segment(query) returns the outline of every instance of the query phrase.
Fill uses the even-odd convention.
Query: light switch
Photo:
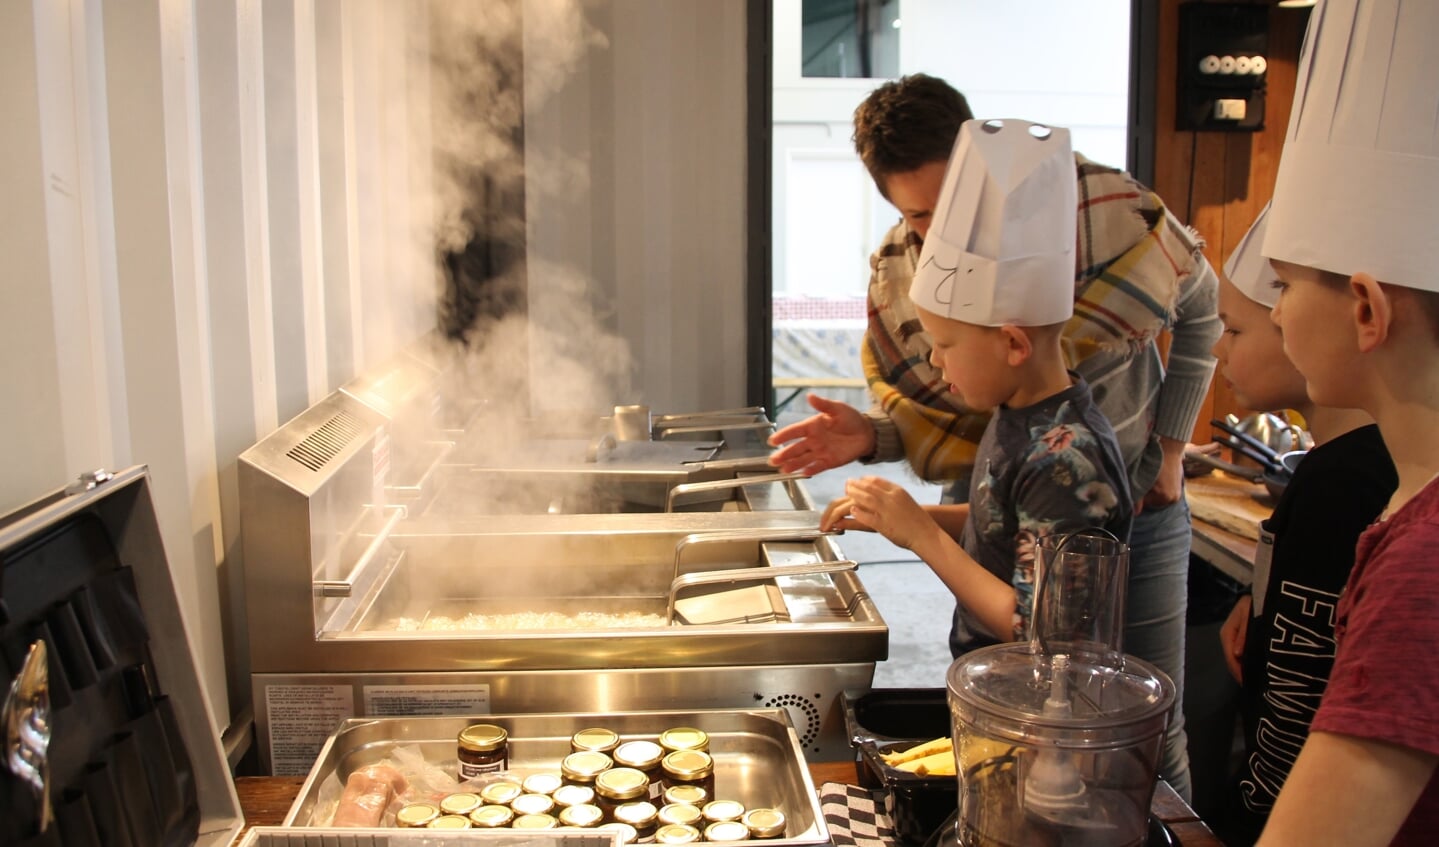
[[[1242,121],[1246,115],[1246,101],[1241,99],[1219,99],[1214,102],[1214,119],[1222,120]]]

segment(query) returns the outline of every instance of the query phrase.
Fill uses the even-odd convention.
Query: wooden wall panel
[[[1229,256],[1272,194],[1295,87],[1296,64],[1309,14],[1304,10],[1281,9],[1269,2],[1269,34],[1265,128],[1258,132],[1196,132],[1175,130],[1180,0],[1160,0],[1158,63],[1156,70],[1156,127],[1154,188],[1176,214],[1197,229],[1206,239],[1205,254],[1218,271]],[[1218,376],[1192,438],[1198,443],[1209,440],[1208,420],[1228,413],[1247,414]]]

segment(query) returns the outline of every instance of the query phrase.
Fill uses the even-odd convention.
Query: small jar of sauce
[[[649,781],[649,799],[653,801],[659,799],[662,789],[662,775],[661,764],[664,752],[660,745],[647,740],[632,740],[620,744],[612,754],[616,766],[632,768],[641,771]]]
[[[580,730],[573,734],[570,743],[572,752],[593,751],[608,754],[612,753],[620,743],[620,736],[615,732],[607,728],[599,727],[593,727]]]
[[[457,815],[466,816],[484,804],[479,795],[465,792],[447,795],[439,802],[439,808],[442,815]]]
[[[676,783],[666,787],[663,793],[663,804],[684,804],[701,807],[711,799],[711,793],[701,785]]]
[[[751,838],[758,839],[779,838],[785,834],[786,820],[784,814],[777,809],[767,808],[756,808],[748,811],[742,816],[741,820],[748,828]]]
[[[696,828],[698,835],[698,828],[704,825],[702,810],[695,806],[686,804],[669,804],[659,808],[658,818],[660,825],[673,824],[682,824]]]
[[[678,845],[695,843],[701,840],[702,836],[701,832],[693,826],[684,824],[663,824],[657,828],[655,836],[655,844]]]
[[[559,821],[562,825],[586,828],[597,827],[604,821],[604,811],[596,805],[590,804],[576,804],[561,809],[558,816]]]
[[[609,755],[596,751],[582,751],[569,754],[561,761],[561,776],[566,783],[593,786],[598,776],[613,766],[613,761]]]
[[[715,822],[706,827],[704,831],[704,836],[707,841],[720,842],[744,841],[749,839],[749,829],[741,822],[736,820]]]
[[[647,800],[649,795],[649,781],[644,773],[633,768],[623,767],[613,767],[598,775],[595,781],[596,804],[605,811],[607,820],[615,820],[614,811],[622,804],[639,800]]]
[[[524,792],[520,783],[507,780],[499,780],[485,785],[480,791],[480,797],[485,804],[508,806]]]
[[[673,727],[661,733],[659,737],[659,744],[667,753],[682,750],[697,750],[705,752],[709,752],[710,740],[708,734],[702,730],[692,727]]]
[[[461,781],[484,774],[506,770],[508,766],[507,732],[504,728],[490,724],[472,724],[459,733],[457,740],[458,774]]]
[[[426,826],[427,828],[436,829],[447,829],[451,830],[460,829],[468,829],[472,828],[469,820],[467,816],[451,814],[438,816]]]
[[[714,761],[708,753],[698,750],[682,750],[669,753],[662,760],[663,783],[666,788],[687,785],[696,786],[704,790],[705,794],[710,797],[715,796],[715,784]]]
[[[623,803],[614,810],[614,817],[617,822],[626,823],[634,827],[636,834],[635,842],[640,844],[653,843],[658,824],[657,810],[655,806],[646,800]]]
[[[508,806],[500,805],[483,805],[468,814],[470,822],[474,828],[487,829],[509,827],[514,818],[514,813]]]
[[[440,816],[439,807],[434,804],[425,802],[418,802],[405,805],[396,812],[395,819],[395,826],[402,828],[420,828],[427,827],[429,823]]]

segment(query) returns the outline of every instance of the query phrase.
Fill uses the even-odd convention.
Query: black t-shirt
[[[1235,814],[1238,830],[1252,830],[1251,839],[1258,835],[1308,733],[1333,665],[1335,609],[1354,563],[1357,538],[1379,516],[1397,486],[1397,474],[1376,425],[1356,429],[1312,450],[1300,463],[1265,528],[1275,535],[1271,568],[1260,615],[1250,620],[1244,649],[1242,702],[1246,736],[1246,758],[1239,775]]]

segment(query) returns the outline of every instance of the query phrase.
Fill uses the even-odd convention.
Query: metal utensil
[[[1282,470],[1282,466],[1275,455],[1271,455],[1267,452],[1261,452],[1245,443],[1226,436],[1216,435],[1214,441],[1251,460],[1260,465],[1262,469],[1268,472],[1278,472]]]
[[[1278,466],[1279,452],[1265,442],[1258,439],[1246,432],[1237,425],[1231,425],[1225,420],[1215,419],[1210,422],[1212,426],[1224,432],[1266,458],[1265,465]]]
[[[39,639],[32,644],[19,673],[12,682],[0,713],[0,724],[4,727],[6,764],[9,770],[32,788],[40,807],[40,833],[45,832],[53,818],[49,795],[49,773],[48,750],[51,734],[47,649],[44,639]]]

